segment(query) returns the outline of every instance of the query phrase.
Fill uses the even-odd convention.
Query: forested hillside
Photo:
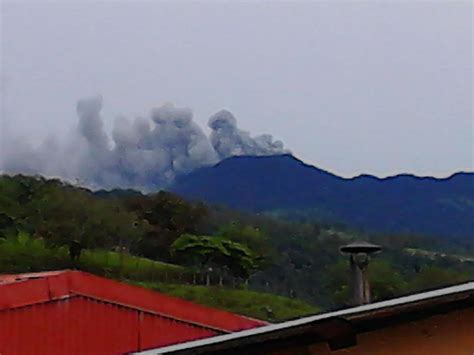
[[[474,239],[474,173],[459,173],[445,179],[439,179],[428,177],[421,178],[410,175],[400,175],[383,179],[367,175],[346,179],[306,164],[290,155],[279,155],[263,157],[242,156],[227,159],[214,166],[202,168],[181,177],[171,190],[184,197],[246,211],[265,213],[301,221],[329,221],[346,224],[352,228],[362,229],[369,232],[408,233],[449,238]]]
[[[1,176],[0,181],[0,273],[35,271],[65,268],[76,268],[103,275],[141,284],[209,304],[237,310],[245,314],[277,320],[325,309],[343,306],[347,299],[347,260],[339,252],[340,246],[354,239],[365,239],[382,245],[385,249],[371,262],[370,275],[375,300],[379,300],[410,292],[471,279],[474,274],[474,265],[468,258],[474,254],[471,244],[437,239],[428,239],[411,234],[363,234],[343,226],[320,222],[314,223],[291,222],[257,214],[245,213],[190,202],[170,193],[162,192],[146,195],[133,191],[122,190],[94,192],[55,180],[23,176]],[[246,301],[254,296],[243,297],[243,293],[252,291],[262,292],[260,306]],[[310,304],[295,303],[271,296],[273,294],[301,300]],[[221,291],[205,292],[216,287]]]

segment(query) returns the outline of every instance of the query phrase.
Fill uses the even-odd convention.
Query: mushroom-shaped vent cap
[[[344,253],[364,253],[369,254],[377,252],[382,250],[382,247],[368,242],[362,241],[357,241],[341,247],[340,251]]]

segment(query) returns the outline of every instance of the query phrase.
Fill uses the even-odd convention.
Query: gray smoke
[[[168,186],[173,182],[177,175],[188,173],[197,168],[214,164],[227,157],[238,155],[269,155],[287,153],[281,141],[274,141],[271,135],[251,137],[249,133],[238,129],[235,117],[228,111],[219,111],[208,120],[212,132],[209,139],[193,120],[193,112],[188,108],[178,108],[171,104],[166,104],[151,111],[150,120],[138,116],[133,122],[124,117],[116,118],[110,139],[105,131],[101,115],[102,97],[98,96],[81,100],[77,103],[78,126],[66,140],[62,142],[52,136],[46,139],[40,147],[33,147],[19,143],[15,144],[15,148],[7,152],[3,164],[2,171],[10,173],[38,174],[66,179],[94,189],[103,188],[133,188],[145,191],[151,191]]]
[[[224,159],[232,156],[243,155],[248,155],[255,156],[281,154],[288,153],[284,148],[282,141],[273,141],[273,137],[267,134],[258,136],[254,138],[250,136],[249,132],[244,131],[237,128],[237,121],[230,111],[222,110],[212,116],[209,120],[209,126],[212,130],[210,138],[212,145],[218,154],[220,159]]]

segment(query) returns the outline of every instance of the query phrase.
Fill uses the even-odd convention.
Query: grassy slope
[[[186,268],[176,265],[151,260],[131,255],[110,251],[97,249],[95,250],[83,250],[79,262],[73,262],[70,258],[66,247],[54,248],[48,248],[42,240],[30,238],[27,234],[4,239],[0,237],[0,272],[5,273],[16,273],[57,269],[72,268],[78,268],[93,272],[98,271],[105,274],[118,275],[122,274],[132,279],[149,279],[149,276],[160,273],[173,273],[184,272]]]
[[[306,315],[317,313],[319,309],[296,299],[292,299],[267,293],[263,293],[240,289],[230,289],[218,287],[211,287],[191,285],[164,284],[156,283],[140,283],[140,285],[174,296],[212,307],[225,310],[255,318],[265,320],[272,322],[276,322],[299,317]],[[266,308],[271,309],[273,316],[267,312]]]
[[[88,271],[101,274],[138,280],[160,280],[166,275],[172,276],[174,274],[185,272],[186,268],[178,265],[161,262],[131,255],[118,253],[113,251],[101,250],[84,250],[81,255],[80,262],[80,267]]]

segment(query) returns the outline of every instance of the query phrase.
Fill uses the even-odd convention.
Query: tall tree
[[[235,277],[248,278],[252,272],[260,267],[262,260],[247,247],[244,245],[221,237],[205,236],[197,236],[188,234],[184,234],[173,243],[171,247],[172,252],[193,263],[198,265],[202,268],[208,266],[226,267]]]

